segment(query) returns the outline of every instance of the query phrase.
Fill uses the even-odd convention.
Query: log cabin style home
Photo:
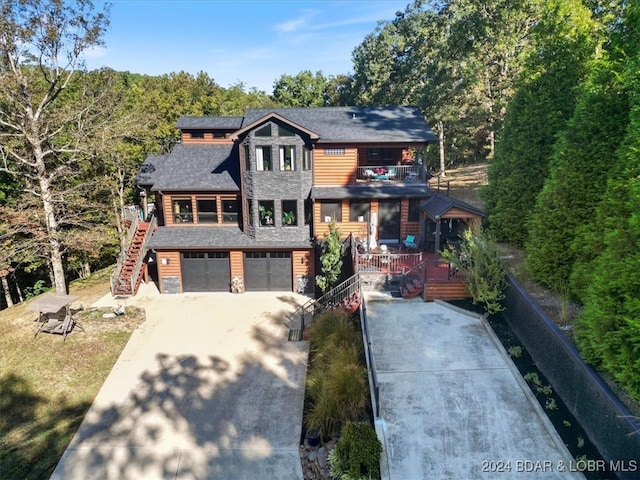
[[[425,238],[429,211],[421,211],[421,205],[431,197],[425,168],[426,146],[437,139],[417,107],[395,106],[391,107],[344,107],[249,109],[240,117],[182,117],[176,122],[182,138],[168,155],[148,156],[135,179],[146,209],[146,198],[154,197],[154,213],[144,212],[136,222],[131,245],[122,262],[131,257],[131,278],[116,281],[114,294],[123,293],[128,281],[135,292],[145,266],[133,267],[134,260],[146,256],[157,271],[158,286],[161,293],[212,291],[294,291],[311,294],[314,290],[316,247],[328,232],[330,223],[335,221],[342,235],[371,240],[375,238],[378,244],[401,244],[405,237]]]

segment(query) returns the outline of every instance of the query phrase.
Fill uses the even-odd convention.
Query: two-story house
[[[315,277],[315,241],[323,238],[334,220],[342,233],[366,238],[374,219],[378,243],[397,243],[408,234],[420,235],[422,230],[420,205],[429,197],[425,165],[426,145],[437,140],[417,107],[389,107],[353,107],[248,109],[243,117],[184,117],[177,120],[182,139],[168,155],[150,156],[141,167],[136,182],[145,194],[155,194],[155,212],[158,226],[146,246],[154,253],[160,291],[166,293],[197,291],[228,291],[242,283],[246,291],[275,290],[313,292]]]

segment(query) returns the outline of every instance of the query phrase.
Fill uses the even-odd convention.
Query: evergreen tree
[[[597,36],[593,34],[596,26],[588,9],[583,7],[580,0],[550,0],[534,32],[526,69],[520,79],[520,85],[508,107],[504,128],[499,137],[494,160],[490,163],[488,173],[489,183],[482,192],[491,230],[499,240],[524,245],[528,236],[527,224],[537,196],[549,174],[549,162],[557,135],[564,130],[575,108],[577,88],[583,79],[587,70],[587,61],[593,57],[597,43]]]
[[[576,258],[576,249],[573,244],[580,228],[590,222],[606,188],[607,179],[619,174],[621,170],[617,164],[615,153],[623,138],[629,119],[629,108],[627,96],[620,81],[619,63],[604,52],[601,58],[594,62],[588,78],[581,88],[575,112],[558,144],[551,162],[551,173],[538,197],[529,225],[530,231],[527,246],[527,267],[533,278],[541,283],[557,290],[564,289],[570,284],[570,278]]]
[[[640,399],[640,129],[640,13],[640,4],[629,5],[617,43],[625,47],[624,67],[621,78],[631,100],[630,119],[624,141],[617,153],[619,169],[622,173],[609,181],[607,190],[597,212],[598,228],[591,228],[581,238],[585,243],[584,250],[591,251],[595,258],[590,264],[590,277],[584,264],[580,270],[581,285],[586,284],[583,295],[584,309],[576,323],[575,338],[583,356],[587,361],[606,370],[635,398]]]

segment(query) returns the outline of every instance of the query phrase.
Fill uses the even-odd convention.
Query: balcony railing
[[[356,178],[356,182],[383,182],[387,183],[426,184],[426,172],[422,165],[389,165],[387,166],[365,166],[357,167]]]

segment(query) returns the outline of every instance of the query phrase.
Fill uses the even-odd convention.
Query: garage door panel
[[[244,259],[245,281],[245,287],[247,291],[290,291],[292,287],[292,275],[291,252],[271,251],[273,252],[262,251],[258,252],[245,252]]]
[[[181,259],[183,291],[188,292],[213,291],[229,291],[230,275],[229,252],[182,252]]]
[[[245,278],[244,282],[246,291],[268,291],[268,259],[267,252],[245,252],[244,261],[244,268]]]
[[[269,260],[269,268],[270,290],[283,290],[287,291],[292,289],[292,276],[291,272],[292,268],[290,252],[271,252],[277,254],[276,256],[272,255]]]

